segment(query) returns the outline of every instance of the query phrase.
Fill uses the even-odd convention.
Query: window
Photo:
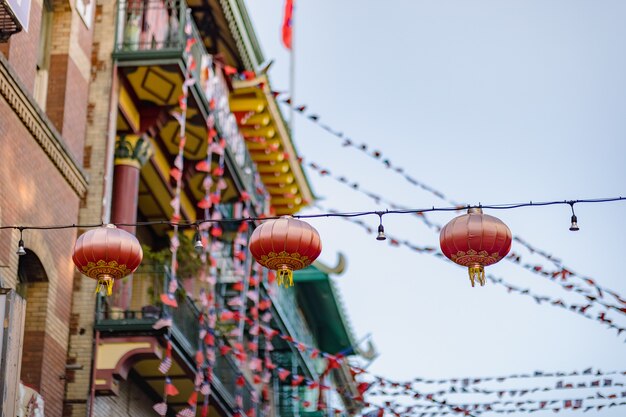
[[[33,96],[43,111],[46,107],[50,61],[50,57],[52,30],[52,18],[53,14],[50,0],[43,0],[42,17],[40,31],[38,54],[37,59],[34,92]]]

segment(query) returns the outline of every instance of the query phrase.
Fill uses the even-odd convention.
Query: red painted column
[[[152,154],[150,138],[144,135],[131,135],[121,135],[116,138],[111,211],[111,223],[118,224],[134,224],[137,220],[138,196],[141,166],[149,159]],[[129,309],[132,292],[132,275],[122,280],[116,281],[112,302],[113,306],[125,310]],[[136,226],[117,226],[135,235]]]

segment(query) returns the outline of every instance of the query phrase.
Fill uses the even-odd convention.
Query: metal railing
[[[185,294],[180,282],[177,294],[178,308],[164,307],[160,300],[160,296],[164,293],[172,276],[166,268],[142,265],[138,271],[133,274],[133,294],[131,298],[129,309],[123,310],[115,307],[104,297],[98,297],[96,316],[96,326],[101,330],[129,333],[138,331],[142,332],[154,332],[152,326],[163,314],[163,308],[167,309],[167,313],[171,315],[173,324],[171,330],[172,336],[178,345],[182,347],[191,364],[199,345],[199,317],[201,313],[191,297]],[[235,393],[237,389],[236,380],[238,375],[242,374],[233,358],[229,356],[218,355],[214,367],[215,381],[222,389],[222,393],[233,408],[235,408]],[[255,388],[246,380],[246,384],[241,391],[245,410],[249,410],[253,405],[253,392]],[[220,343],[226,343],[225,339],[219,338]]]

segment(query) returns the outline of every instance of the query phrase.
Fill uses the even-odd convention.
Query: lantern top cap
[[[103,227],[108,228],[117,228],[115,224],[107,224]]]
[[[469,207],[467,213],[470,214],[483,214],[483,212],[482,208],[478,207]]]

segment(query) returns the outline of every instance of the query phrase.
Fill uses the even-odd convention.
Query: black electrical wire
[[[417,209],[402,209],[379,211],[369,211],[334,213],[328,213],[293,215],[292,217],[298,219],[342,217],[347,218],[360,217],[373,215],[382,218],[383,215],[394,214],[415,214],[431,212],[441,212],[458,211],[462,209],[479,208],[483,209],[502,210],[514,209],[526,207],[539,207],[555,205],[566,205],[615,202],[620,201],[626,201],[626,197],[615,197],[591,199],[561,200],[538,202],[531,201],[522,203],[490,204],[486,205],[481,204],[449,207],[436,207]],[[225,218],[219,219],[204,219],[191,222],[182,221],[174,222],[167,220],[161,220],[132,223],[112,223],[118,226],[133,226],[138,227],[156,225],[165,225],[183,227],[196,227],[205,223],[227,223],[249,221],[247,222],[274,220],[284,216],[266,216],[260,217]],[[8,229],[25,230],[57,230],[75,228],[89,228],[102,227],[104,223],[97,224],[80,224],[37,226],[11,225],[7,226],[0,226],[0,230]]]

